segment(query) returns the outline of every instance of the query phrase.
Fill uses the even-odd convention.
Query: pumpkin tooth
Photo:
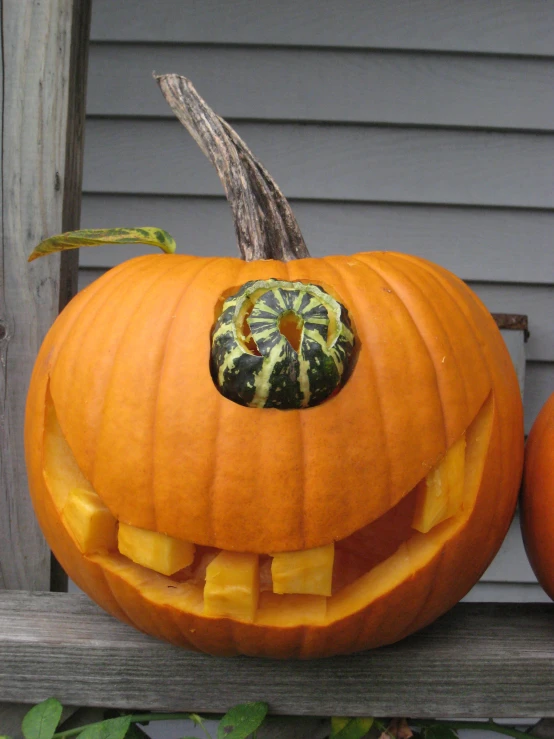
[[[271,570],[273,582],[273,592],[277,594],[303,594],[329,596],[332,594],[332,581],[334,557],[334,543],[301,551],[279,553],[274,555]]]
[[[417,486],[417,499],[412,523],[412,527],[422,533],[426,533],[443,521],[459,513],[463,507],[464,489],[466,439],[464,434],[448,451],[442,459]]]
[[[210,616],[235,618],[246,621],[253,622],[258,605],[259,593],[259,563],[257,554],[222,551],[209,563],[206,569],[206,581],[204,589],[204,613]]]
[[[104,504],[96,493],[82,488],[74,488],[69,492],[61,514],[63,522],[72,534],[81,552],[88,555],[117,549],[117,521]]]
[[[177,539],[168,535],[139,528],[123,523],[119,523],[118,544],[119,552],[136,563],[165,575],[170,575],[190,565],[194,558],[195,547],[193,543]]]

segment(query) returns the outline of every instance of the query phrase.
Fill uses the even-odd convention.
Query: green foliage
[[[148,735],[140,726],[156,721],[188,720],[202,729],[208,739],[212,738],[202,717],[193,713],[162,713],[124,714],[116,710],[107,710],[104,714],[106,718],[102,721],[72,729],[57,731],[63,709],[59,701],[54,698],[49,698],[30,709],[23,719],[22,730],[25,739],[68,739],[73,736],[82,739],[149,739]],[[488,731],[501,734],[516,739],[530,739],[528,734],[510,727],[498,725],[494,721],[480,722],[414,720],[402,718],[392,719],[380,719],[368,717],[332,717],[330,739],[362,739],[367,736],[377,739],[459,739],[457,732],[461,729]],[[234,706],[219,720],[216,739],[255,739],[259,728],[263,723],[268,711],[268,704],[261,702],[252,702]],[[5,735],[0,735],[0,739],[12,739]],[[185,736],[180,739],[194,739]]]
[[[131,716],[127,715],[116,718],[108,719],[98,723],[89,726],[83,730],[78,735],[80,739],[124,739],[128,733],[131,723]]]
[[[423,739],[458,739],[458,735],[452,728],[438,724],[433,724],[422,729],[422,735]]]
[[[268,710],[267,704],[260,702],[248,703],[233,707],[220,721],[218,727],[217,739],[245,739],[250,736],[260,727],[264,720]]]
[[[370,717],[364,718],[360,717],[356,718],[333,717],[331,723],[332,729],[330,739],[361,739],[367,736],[375,720]]]
[[[26,739],[52,739],[61,717],[63,708],[59,701],[55,698],[49,698],[30,709],[23,719],[22,724],[22,733]]]

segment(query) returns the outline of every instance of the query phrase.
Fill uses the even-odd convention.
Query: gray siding
[[[541,0],[465,0],[348,0],[338,13],[335,0],[204,2],[117,0],[94,0],[90,64],[82,226],[159,225],[174,234],[182,253],[236,255],[233,223],[214,170],[172,116],[150,74],[179,71],[191,78],[207,101],[236,127],[291,200],[313,256],[382,248],[418,254],[441,264],[468,281],[492,312],[527,313],[530,327],[525,392],[526,430],[554,387],[554,3]],[[467,599],[536,600],[544,598],[526,561],[516,520],[498,557]],[[81,286],[123,259],[148,251],[142,247],[121,246],[81,252]]]

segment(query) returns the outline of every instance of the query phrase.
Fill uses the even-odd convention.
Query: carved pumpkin
[[[159,80],[165,95],[221,172],[235,218],[243,260],[159,254],[132,259],[109,272],[75,297],[48,333],[36,363],[28,397],[26,443],[30,487],[38,518],[54,553],[75,582],[110,613],[148,633],[180,645],[220,655],[244,654],[304,658],[350,652],[396,641],[436,619],[472,587],[496,553],[512,518],[521,474],[523,447],[521,399],[511,361],[491,315],[465,284],[445,270],[420,258],[383,252],[310,259],[286,200],[233,131],[209,110],[184,78],[168,75]],[[45,241],[33,254],[105,241],[151,240],[171,252],[170,238],[161,231],[79,232]]]
[[[521,521],[523,538],[527,555],[539,582],[550,597],[554,600],[554,392],[541,410],[533,425],[527,441],[525,452],[524,482],[521,506]]]

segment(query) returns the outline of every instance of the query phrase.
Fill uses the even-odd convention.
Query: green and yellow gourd
[[[346,309],[321,288],[315,285],[274,280],[262,280],[247,282],[236,294],[225,301],[222,312],[216,323],[212,339],[212,368],[214,379],[221,393],[231,400],[249,407],[290,409],[310,407],[319,404],[339,388],[345,378],[354,347],[354,337]]]

